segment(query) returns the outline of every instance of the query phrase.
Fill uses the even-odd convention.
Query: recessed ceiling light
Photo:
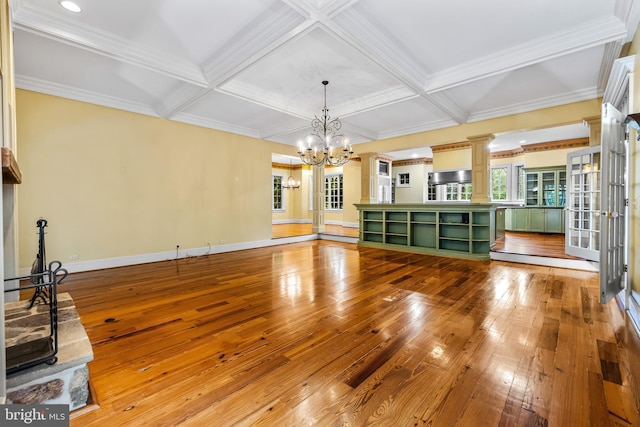
[[[60,5],[67,10],[72,12],[77,13],[81,12],[82,10],[77,4],[71,1],[65,0],[59,2]]]
[[[418,158],[418,154],[417,153],[413,153],[412,156],[414,158]]]
[[[521,144],[525,144],[526,142],[526,140],[520,140],[519,143]]]

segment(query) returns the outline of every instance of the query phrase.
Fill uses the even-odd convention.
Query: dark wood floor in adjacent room
[[[640,426],[637,387],[630,372],[639,369],[626,354],[639,351],[637,340],[616,303],[598,304],[598,275],[594,273],[492,261],[482,262],[393,252],[328,241],[313,241],[216,255],[70,275],[60,292],[71,292],[93,346],[96,359],[88,365],[99,408],[72,418],[71,426],[302,426],[306,425],[459,426]]]

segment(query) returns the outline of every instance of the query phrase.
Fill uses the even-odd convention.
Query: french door
[[[565,252],[570,255],[598,262],[600,255],[600,210],[601,186],[600,146],[595,146],[569,153],[567,157],[567,202],[565,210]]]
[[[627,135],[624,115],[610,104],[606,103],[603,107],[602,114],[602,141],[601,145],[602,175],[603,180],[601,190],[602,211],[600,225],[600,297],[601,303],[606,303],[625,288],[626,242],[626,227],[627,215],[625,183],[626,179]]]

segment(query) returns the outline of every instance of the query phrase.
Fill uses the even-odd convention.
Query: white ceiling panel
[[[17,29],[14,34],[15,61],[25,68],[25,72],[18,74],[18,79],[40,82],[62,92],[59,96],[65,96],[65,90],[70,98],[75,98],[81,91],[89,91],[109,99],[117,98],[131,102],[145,103],[151,107],[165,96],[171,86],[175,84],[175,80],[162,74],[86,50],[77,49],[70,45],[51,39],[45,38]],[[29,54],[34,51],[38,51],[38,55]],[[111,105],[108,101],[103,105]]]
[[[242,95],[254,92],[256,97],[263,98],[264,103],[293,112],[298,111],[308,118],[320,113],[323,106],[323,89],[322,81],[329,81],[327,88],[327,102],[333,115],[344,116],[365,108],[372,108],[414,94],[398,81],[357,50],[332,36],[320,27],[313,29],[299,38],[292,40],[237,75],[233,82],[222,86],[222,89]],[[305,106],[314,107],[308,111],[304,111]]]
[[[294,145],[308,130],[310,120],[321,113],[324,100],[322,81],[328,79],[327,102],[331,117],[340,117],[354,144],[534,110],[594,98],[602,94],[607,76],[624,43],[631,40],[640,21],[640,0],[542,0],[526,3],[509,0],[461,0],[457,2],[365,0],[135,0],[76,0],[83,12],[74,14],[63,9],[57,0],[10,0],[15,37],[15,66],[17,87]]]
[[[472,82],[448,90],[449,95],[460,101],[462,105],[472,116],[481,114],[489,110],[502,109],[507,106],[516,109],[523,104],[537,103],[537,109],[557,105],[554,98],[564,96],[572,98],[582,91],[587,93],[590,99],[597,97],[597,89],[596,85],[599,71],[587,65],[591,63],[598,62],[603,55],[604,48],[601,46],[559,57],[512,71]]]
[[[423,62],[427,68],[434,72],[457,66],[462,62],[474,61],[501,52],[527,47],[537,40],[547,38],[555,33],[563,34],[569,29],[590,28],[605,17],[613,15],[615,0],[538,0],[534,2],[521,2],[509,0],[491,0],[458,2],[408,1],[400,3],[383,0],[364,0],[356,3],[354,9],[371,20],[377,26]]]
[[[350,116],[342,121],[351,123],[361,128],[369,129],[377,134],[377,139],[386,138],[445,127],[446,124],[451,125],[456,125],[446,114],[436,108],[423,98],[419,97],[415,97],[405,101],[392,104]]]

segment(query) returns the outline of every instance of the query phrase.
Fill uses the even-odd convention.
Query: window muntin
[[[335,175],[325,175],[325,210],[343,210],[343,174],[337,174]]]
[[[508,166],[492,167],[491,170],[491,199],[494,201],[504,201],[508,200]]]
[[[273,187],[272,196],[272,210],[277,211],[285,211],[284,199],[283,186],[284,175],[272,175],[272,183]]]

